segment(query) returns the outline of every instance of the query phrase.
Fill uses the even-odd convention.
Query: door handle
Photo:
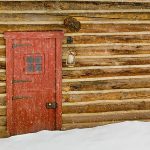
[[[57,107],[57,103],[55,102],[47,102],[46,104],[46,108],[49,109],[56,109]]]

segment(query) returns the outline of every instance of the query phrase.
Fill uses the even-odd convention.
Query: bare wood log
[[[101,47],[76,47],[72,48],[72,52],[73,50],[76,54],[76,56],[98,56],[115,55],[125,55],[142,54],[150,54],[150,46],[107,46],[103,47],[103,46]],[[68,54],[69,48],[65,47],[67,48],[63,48],[63,57],[67,56]]]
[[[120,122],[122,121],[106,121],[104,122],[96,122],[82,123],[71,123],[63,124],[62,126],[62,130],[67,130],[77,128],[92,128],[93,127],[106,125]]]
[[[6,94],[0,94],[0,106],[5,106],[6,104]]]
[[[73,91],[63,92],[63,102],[78,102],[87,101],[104,100],[114,100],[119,99],[117,100],[129,99],[133,99],[150,98],[150,88],[138,88],[136,89],[117,89],[109,90],[93,91]]]
[[[65,18],[60,19],[62,18],[58,19],[58,21],[50,20],[45,20],[47,19],[40,21],[33,20],[27,21],[21,21],[13,20],[13,18],[11,22],[11,20],[5,21],[0,21],[0,25],[37,25],[35,24],[42,25],[54,25],[56,24],[63,25],[63,19]],[[150,22],[149,20],[140,21],[142,20],[129,21],[127,20],[120,20],[116,19],[115,21],[115,19],[113,20],[109,19],[109,20],[94,21],[90,20],[86,21],[82,21],[78,20],[83,24],[95,24],[93,25],[98,24],[148,24],[149,26]]]
[[[144,32],[142,31],[149,32],[150,30],[150,25],[146,24],[142,25],[143,24],[133,24],[135,25],[129,24],[120,24],[122,25],[116,24],[105,24],[105,26],[102,24],[82,24],[81,27],[80,33],[107,33],[108,35],[108,31],[110,33],[123,32]],[[57,24],[55,25],[47,24],[49,25],[41,25],[37,24],[39,25],[0,25],[0,33],[3,33],[5,31],[35,31],[39,30],[43,31],[50,30],[64,30],[66,32],[65,26]],[[67,32],[69,32],[68,30]]]
[[[62,87],[63,91],[83,91],[100,90],[118,89],[122,89],[139,88],[150,88],[150,75],[144,75],[140,76],[129,76],[111,77],[96,78],[92,78],[74,79],[64,79],[63,81],[63,85]]]
[[[6,73],[5,69],[0,69],[0,81],[5,81],[6,79]]]
[[[3,37],[0,37],[0,45],[5,45],[5,41]]]
[[[63,68],[63,78],[66,79],[81,78],[98,77],[110,77],[119,76],[126,75],[124,76],[137,75],[149,75],[150,71],[149,72],[150,66],[150,65],[129,65],[127,66],[97,66],[81,67],[67,68]]]
[[[150,1],[146,0],[90,0],[90,2],[123,2],[121,3],[126,2],[139,3],[147,3]],[[61,2],[65,2],[74,1],[81,2],[81,1],[85,2],[89,2],[89,0],[58,0]],[[29,2],[36,1],[34,0],[15,0],[20,2],[21,1],[31,1]],[[49,0],[35,0],[37,1],[49,1]],[[52,3],[54,1],[55,3],[56,0],[50,0]],[[13,1],[11,0],[6,0],[9,1]],[[1,0],[2,2],[5,0]]]
[[[0,94],[5,93],[6,93],[6,83],[5,82],[1,82],[0,85]]]
[[[98,44],[94,43],[96,44],[62,44],[64,45],[61,47],[66,48],[83,47],[96,47],[105,46],[103,47],[108,46],[149,46],[150,44],[148,43],[102,43]],[[3,48],[5,47],[4,45]]]
[[[143,14],[141,13],[137,15],[137,18],[135,18],[135,13],[124,13],[119,15],[117,12],[115,17],[115,14],[99,14],[95,20],[94,16],[88,17],[79,15],[77,17],[73,15],[73,17],[79,21],[83,24],[150,24],[149,18],[150,20],[150,14],[148,13]],[[58,16],[53,15],[43,14],[16,14],[10,14],[12,15],[6,14],[0,14],[0,18],[1,18],[0,24],[5,25],[13,24],[14,25],[32,24],[36,25],[34,24],[58,24],[63,25],[63,22],[67,15],[62,16],[58,14],[56,15]]]
[[[112,58],[94,58],[90,57],[86,58],[79,59],[81,58],[76,58],[76,60],[75,67],[79,67],[92,66],[113,66],[128,65],[139,65],[150,64],[150,61],[149,56],[144,57],[146,58],[142,57],[138,57],[137,55],[137,58],[133,57],[129,57],[128,55],[128,57],[120,58],[113,58],[113,55]],[[66,59],[63,59],[63,67],[66,67]]]
[[[142,44],[143,43],[148,43],[150,42],[149,38],[150,40],[150,36],[148,35],[135,35],[137,34],[133,35],[117,35],[117,36],[112,34],[112,36],[107,36],[109,35],[104,36],[98,35],[98,34],[96,35],[91,35],[75,36],[73,38],[73,44],[91,44],[96,43],[94,44],[101,43],[112,43],[110,44],[117,43],[138,43],[138,42]],[[65,38],[63,43],[66,44],[67,42],[67,38]]]
[[[106,125],[111,124],[117,123],[124,122],[124,120],[119,120],[121,121],[112,121],[98,122],[83,123],[73,123],[63,124],[62,126],[62,130],[65,130],[77,128],[89,128],[93,127]],[[140,121],[145,122],[149,122],[150,120],[148,119],[145,120],[141,119]],[[136,121],[134,119],[131,121]]]
[[[5,116],[6,114],[6,106],[0,106],[0,116]]]
[[[66,31],[65,27],[62,25],[57,24],[53,25],[50,24],[46,25],[45,24],[43,25],[35,24],[37,25],[22,25],[16,24],[18,25],[0,25],[0,33],[4,33],[6,31],[40,31],[55,30],[62,30]]]
[[[4,130],[0,130],[0,138],[5,138],[9,137],[9,135],[6,130],[5,128]]]
[[[125,111],[132,110],[149,110],[150,108],[150,99],[129,99],[125,100],[100,100],[85,102],[66,103],[63,103],[63,114],[76,113],[89,113],[106,112],[118,111],[127,110]]]
[[[110,112],[94,113],[89,113],[73,114],[63,114],[63,124],[70,123],[82,123],[95,122],[112,121],[129,120],[133,120],[146,119],[150,119],[150,110],[132,110],[130,111],[122,111]]]
[[[82,16],[82,14],[85,14],[87,16],[91,15],[92,12],[92,15],[96,13],[96,18],[97,16],[97,14],[110,13],[140,13],[138,12],[143,13],[149,13],[150,11],[149,9],[120,9],[104,10],[106,9],[102,10],[89,10],[91,9],[87,10],[45,10],[47,9],[43,10],[25,10],[27,9],[23,10],[12,10],[14,9],[7,10],[5,10],[9,8],[8,7],[4,10],[0,10],[0,13],[3,14],[57,14],[62,15],[67,14],[74,15],[78,15]]]
[[[6,116],[0,116],[0,126],[5,126],[6,124]]]
[[[86,0],[64,0],[58,0],[60,1],[53,0],[49,1],[47,0],[19,0],[15,1],[15,3],[11,0],[7,0],[7,6],[4,0],[1,0],[0,3],[1,7],[0,10],[39,10],[82,10],[86,9],[87,10],[91,9],[93,10],[112,9],[116,10],[117,9],[139,9],[150,8],[150,7],[149,3],[143,3],[146,2],[150,2],[147,0],[123,0],[125,1],[119,0],[90,0],[92,1]],[[133,5],[132,3],[134,2],[142,2],[137,5]],[[120,1],[121,3],[116,3]],[[127,3],[122,3],[124,2],[129,2]],[[33,1],[35,2],[33,3],[32,1]],[[119,8],[118,6],[119,4]]]
[[[6,67],[6,57],[4,56],[5,57],[0,57],[0,69],[5,69]]]

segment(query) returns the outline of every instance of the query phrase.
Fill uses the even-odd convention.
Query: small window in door
[[[42,57],[41,55],[28,55],[25,57],[25,61],[26,67],[25,65],[26,70],[25,68],[27,74],[28,72],[29,74],[32,73],[41,73],[43,69],[42,68],[42,60],[43,62]]]

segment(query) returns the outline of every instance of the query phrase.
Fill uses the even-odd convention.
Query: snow
[[[15,136],[8,138],[4,139],[0,139],[0,150],[150,150],[150,122],[128,121],[126,122],[118,123],[114,124],[96,127],[92,128],[80,129],[76,129],[65,131],[41,131],[37,133],[33,133],[22,135]]]

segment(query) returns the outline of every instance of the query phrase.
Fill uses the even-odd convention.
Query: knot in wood
[[[71,31],[74,32],[78,32],[79,31],[81,27],[81,23],[76,19],[72,17],[67,17],[66,19],[65,17],[64,23],[65,27]]]

